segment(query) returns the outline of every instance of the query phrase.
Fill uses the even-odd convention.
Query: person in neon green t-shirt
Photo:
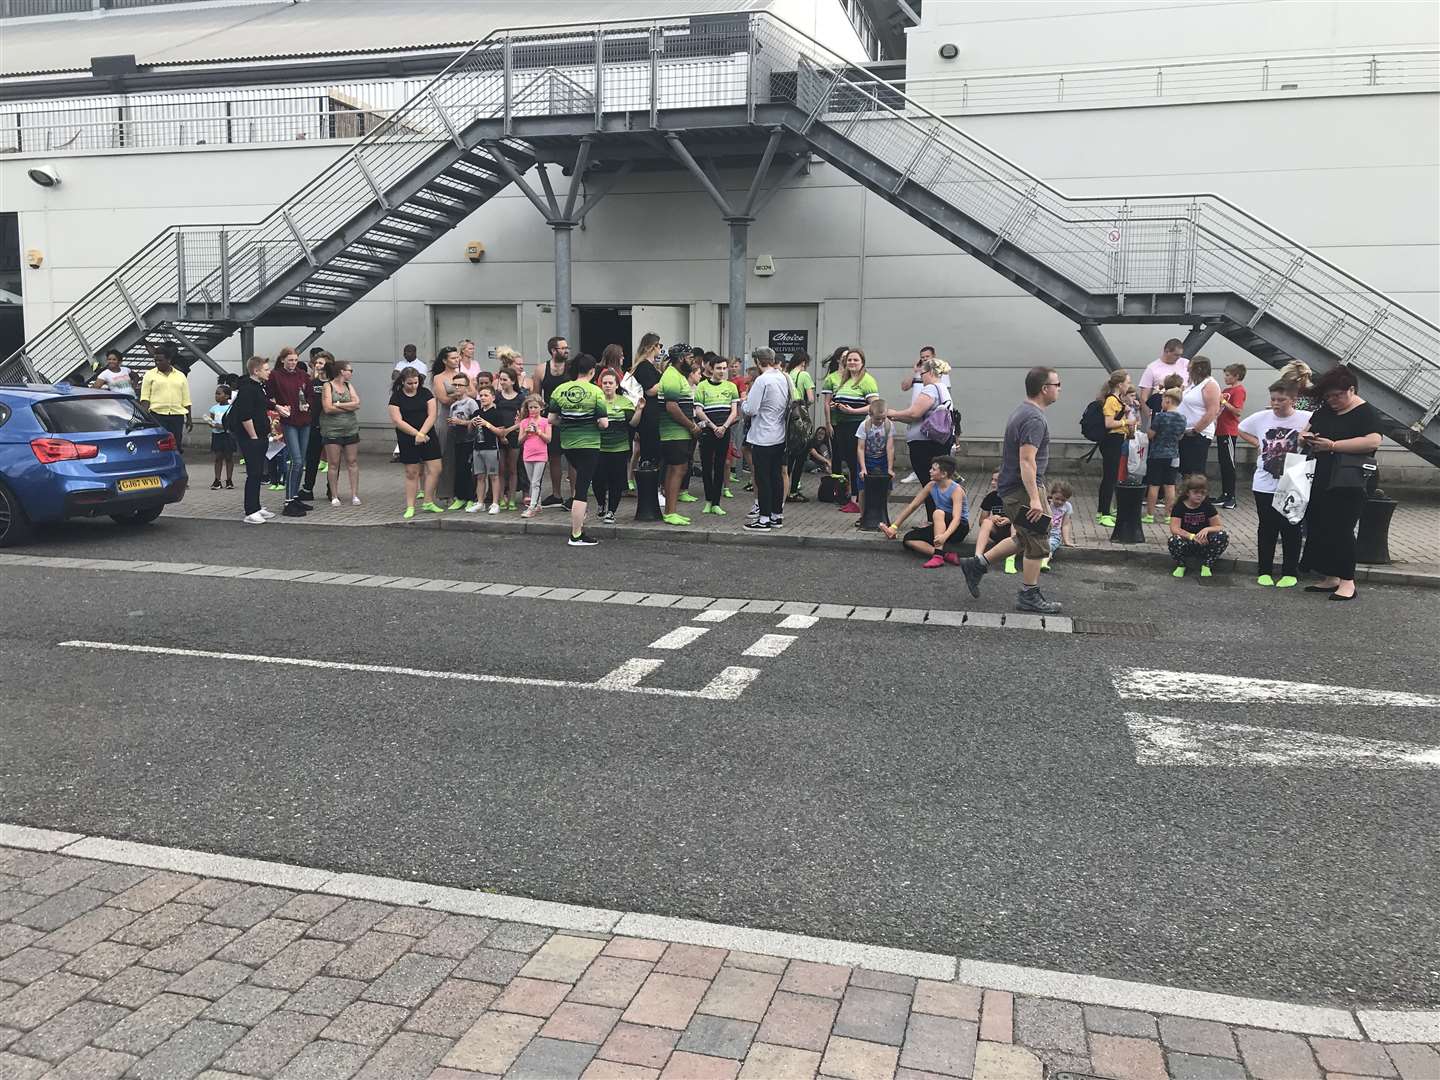
[[[719,505],[724,489],[724,473],[731,429],[738,420],[739,390],[728,378],[728,365],[725,358],[717,356],[706,365],[705,378],[694,387],[694,398],[701,411],[702,432],[699,438],[703,482],[706,501],[702,513],[723,515],[727,512]]]
[[[693,388],[690,379],[693,361],[687,349],[677,346],[672,349],[669,363],[662,374],[657,390],[657,401],[662,409],[658,426],[661,453],[665,468],[663,487],[665,497],[662,518],[667,524],[681,526],[690,524],[690,519],[676,512],[680,491],[693,454],[694,440],[701,430],[693,418],[694,406]]]
[[[840,370],[826,377],[821,390],[822,396],[830,397],[829,424],[833,431],[834,458],[837,464],[843,463],[850,477],[850,500],[840,508],[841,512],[860,513],[860,508],[856,498],[860,490],[856,438],[856,433],[867,412],[869,402],[879,397],[878,384],[866,370],[866,360],[863,351],[856,346],[846,351]]]
[[[600,435],[600,462],[596,487],[605,524],[614,524],[620,501],[627,487],[627,475],[634,429],[639,423],[646,403],[642,395],[638,406],[622,393],[618,393],[618,374],[611,368],[600,374],[599,383],[606,402],[609,425]]]
[[[571,506],[571,525],[570,546],[595,546],[598,542],[584,533],[583,526],[587,508],[587,494],[598,467],[602,434],[609,426],[608,405],[601,389],[594,384],[595,362],[593,357],[582,353],[570,363],[571,378],[551,391],[547,403],[549,412],[556,415],[562,452],[575,472],[574,497]]]

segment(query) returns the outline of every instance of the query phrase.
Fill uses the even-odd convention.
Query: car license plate
[[[159,489],[163,486],[160,476],[148,476],[124,479],[117,482],[117,491],[124,492]]]

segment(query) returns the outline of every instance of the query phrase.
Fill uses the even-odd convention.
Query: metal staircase
[[[713,160],[771,160],[779,132],[791,150],[811,151],[1077,323],[1093,346],[1104,323],[1188,325],[1193,346],[1217,332],[1277,368],[1297,357],[1319,371],[1343,360],[1362,372],[1362,393],[1388,419],[1388,435],[1440,465],[1440,328],[1216,195],[1173,195],[1115,199],[1067,197],[864,70],[840,58],[768,12],[673,20],[500,31],[472,47],[424,90],[263,221],[241,226],[178,226],[164,232],[2,365],[0,377],[63,378],[109,347],[122,348],[143,365],[145,346],[169,340],[201,354],[244,324],[323,326],[538,161],[573,160],[583,138],[583,163],[600,172],[644,156],[669,161],[664,134],[714,149]]]

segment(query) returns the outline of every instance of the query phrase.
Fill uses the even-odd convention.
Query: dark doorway
[[[598,361],[607,345],[618,344],[625,350],[625,356],[629,358],[632,338],[631,311],[630,307],[597,307],[585,306],[579,308],[579,351],[593,355]],[[572,342],[572,352],[576,351]]]
[[[0,361],[9,356],[24,344],[23,312],[21,298],[23,286],[17,212],[0,213]]]

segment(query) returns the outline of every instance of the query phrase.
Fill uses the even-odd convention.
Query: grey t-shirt
[[[1027,400],[1018,406],[1007,421],[1003,438],[1002,455],[997,488],[1002,497],[1024,489],[1020,468],[1020,447],[1027,445],[1036,446],[1036,464],[1037,486],[1044,492],[1044,479],[1048,465],[1050,437],[1044,410]]]

